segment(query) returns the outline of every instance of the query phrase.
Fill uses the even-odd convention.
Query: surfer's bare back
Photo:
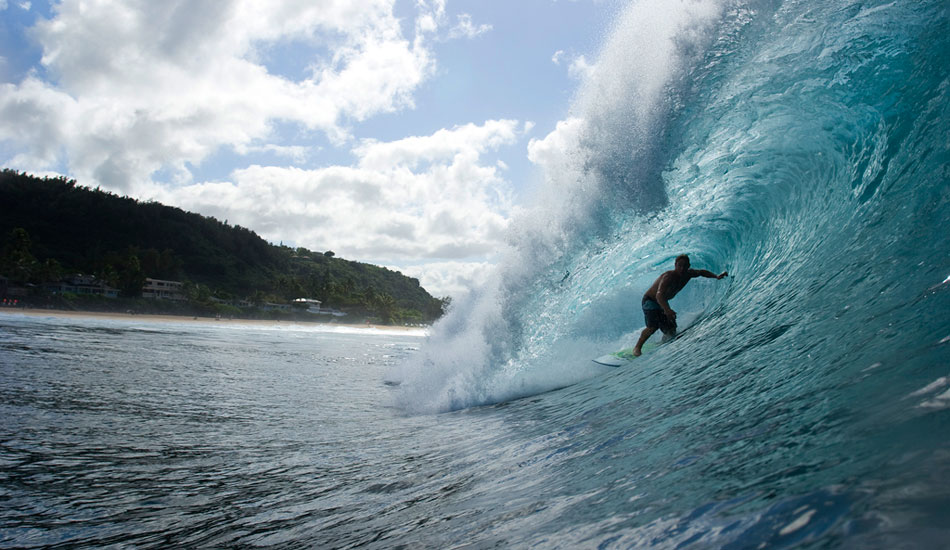
[[[642,347],[649,337],[659,329],[664,333],[664,342],[676,336],[676,312],[672,310],[668,303],[692,278],[701,277],[721,279],[729,275],[726,271],[718,275],[706,270],[691,270],[689,258],[686,254],[676,257],[674,270],[667,271],[660,275],[653,284],[645,293],[642,299],[642,305],[646,326],[642,332],[633,352],[633,356],[640,356],[642,352]]]

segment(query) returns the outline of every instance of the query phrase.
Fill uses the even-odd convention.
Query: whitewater
[[[110,547],[759,549],[764,548],[946,548],[950,533],[950,15],[947,1],[784,1],[640,0],[620,7],[592,69],[556,130],[530,147],[541,169],[529,206],[510,223],[507,246],[490,281],[454,301],[448,314],[426,333],[337,332],[287,323],[258,327],[215,322],[150,323],[140,316],[108,320],[44,318],[0,311],[0,548]],[[683,252],[695,267],[731,274],[725,280],[695,279],[671,302],[684,335],[622,368],[599,367],[590,359],[632,344],[643,327],[640,295]]]

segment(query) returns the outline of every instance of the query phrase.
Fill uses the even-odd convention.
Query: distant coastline
[[[163,322],[213,324],[225,324],[255,326],[279,326],[324,327],[379,330],[391,332],[420,332],[426,330],[422,327],[413,327],[362,323],[358,324],[333,322],[322,323],[287,320],[257,319],[249,319],[201,316],[172,315],[162,314],[82,311],[55,309],[12,307],[0,308],[0,314],[17,315],[32,317],[84,318],[119,320],[127,321],[132,319],[149,322]]]
[[[132,311],[158,314],[306,320],[302,317],[344,317],[350,324],[426,325],[441,317],[450,300],[431,296],[416,279],[382,266],[340,258],[331,250],[319,251],[272,244],[248,229],[155,202],[144,202],[81,186],[65,177],[43,178],[2,168],[0,178],[0,299],[13,300],[19,305],[81,311]]]

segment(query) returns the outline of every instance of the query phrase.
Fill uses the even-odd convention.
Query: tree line
[[[5,169],[0,174],[0,273],[14,284],[41,285],[73,273],[92,274],[130,299],[140,296],[146,277],[184,282],[189,299],[211,305],[244,298],[254,303],[285,303],[303,297],[319,300],[327,307],[343,310],[357,317],[374,317],[383,322],[430,322],[441,315],[449,299],[435,299],[415,279],[380,266],[338,258],[332,251],[319,252],[269,243],[249,229],[153,202],[145,202],[78,185],[74,179],[40,177]]]

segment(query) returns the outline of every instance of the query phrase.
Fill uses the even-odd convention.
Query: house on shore
[[[70,293],[80,295],[84,295],[101,296],[109,298],[117,298],[119,294],[118,289],[113,288],[93,275],[74,274],[64,278],[58,282],[46,283],[44,286],[45,290],[55,295],[58,294]]]
[[[142,290],[142,297],[152,299],[163,299],[181,301],[186,299],[183,290],[183,283],[178,281],[173,281],[147,278]]]
[[[299,298],[292,301],[295,308],[306,311],[308,313],[319,315],[329,315],[337,317],[341,317],[346,315],[347,313],[330,308],[322,308],[322,301],[306,298]]]
[[[293,300],[293,306],[298,309],[303,310],[309,313],[320,314],[322,302],[318,300],[306,298],[300,298]]]

